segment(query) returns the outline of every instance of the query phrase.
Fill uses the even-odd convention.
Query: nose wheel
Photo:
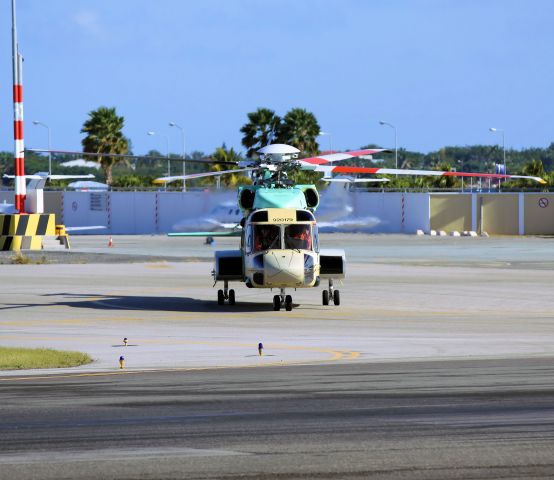
[[[273,296],[273,308],[275,311],[279,311],[283,305],[286,311],[292,311],[292,295],[285,295],[285,290],[281,288],[281,294]]]
[[[217,301],[219,306],[220,305],[224,305],[227,300],[229,305],[235,305],[235,293],[234,289],[228,289],[228,282],[224,280],[224,289],[222,289],[218,290]]]
[[[329,286],[328,290],[322,290],[322,304],[325,306],[329,305],[329,302],[332,301],[335,306],[340,305],[340,294],[339,290],[335,290],[333,284],[333,280],[329,278]]]

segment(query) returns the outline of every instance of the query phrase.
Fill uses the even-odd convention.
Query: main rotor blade
[[[422,170],[395,169],[366,167],[332,166],[318,165],[305,167],[302,169],[328,173],[355,173],[378,174],[410,175],[417,176],[441,176],[464,177],[476,177],[496,179],[526,179],[535,181],[542,184],[546,184],[546,181],[539,177],[518,175],[496,174],[477,172],[460,172],[444,171]]]
[[[111,154],[87,152],[72,151],[58,150],[36,149],[25,149],[26,152],[41,153],[55,153],[67,155],[89,156],[96,157],[106,157],[127,158],[141,160],[163,160],[178,161],[188,163],[214,164],[237,165],[237,162],[220,161],[208,158],[199,160],[189,159],[184,159],[181,157],[144,156],[131,154]]]
[[[165,184],[180,180],[186,180],[198,178],[223,175],[249,171],[255,170],[258,168],[243,168],[239,169],[220,171],[204,172],[184,175],[164,177],[156,178],[152,183],[159,184]]]
[[[340,183],[383,183],[391,181],[386,178],[345,178],[337,177],[327,178],[323,177],[321,181],[333,183],[333,182]]]
[[[76,179],[91,179],[96,177],[92,174],[80,175],[50,175],[46,174],[46,175],[33,174],[31,175],[25,175],[25,179],[38,180],[44,179],[51,180],[55,180]],[[4,174],[3,176],[4,178],[13,179],[16,177],[13,175]]]
[[[317,165],[323,165],[335,162],[349,159],[353,158],[366,156],[370,156],[376,153],[391,153],[392,151],[388,149],[362,149],[364,150],[351,151],[335,153],[317,156],[309,158],[299,159],[300,164],[305,163]]]
[[[57,180],[76,179],[91,179],[96,177],[92,174],[88,174],[86,175],[50,175],[49,174],[48,179],[53,180]]]
[[[173,237],[207,237],[211,236],[212,237],[216,236],[220,237],[237,236],[242,236],[242,230],[232,230],[234,231],[223,232],[219,231],[211,232],[183,232],[169,233],[166,235]]]

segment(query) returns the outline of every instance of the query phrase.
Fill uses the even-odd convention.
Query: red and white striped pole
[[[16,9],[15,0],[12,0],[12,50],[13,72],[13,90],[14,112],[14,145],[15,179],[15,208],[21,213],[25,213],[26,182],[24,164],[24,139],[23,116],[23,98],[22,75],[22,58],[19,52],[17,39],[16,22]]]

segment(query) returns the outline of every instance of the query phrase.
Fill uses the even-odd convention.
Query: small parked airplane
[[[62,175],[50,174],[47,172],[38,172],[24,177],[30,181],[26,188],[27,192],[25,203],[26,211],[32,213],[44,213],[44,186],[48,180],[88,179],[95,178],[93,174],[81,175]],[[3,178],[14,179],[14,175],[3,174]]]
[[[332,184],[321,193],[322,202],[318,210],[318,224],[321,230],[329,232],[336,231],[361,231],[366,230],[380,223],[379,219],[373,216],[369,217],[356,217],[353,213],[353,208],[349,200],[347,186],[352,183],[369,182],[387,182],[387,179],[362,179],[351,177],[340,176],[322,179]],[[236,230],[238,236],[242,228],[240,223],[244,216],[242,210],[237,206],[236,201],[229,200],[221,203],[212,208],[208,214],[203,216],[197,216],[185,218],[175,223],[172,227],[173,232],[199,232],[231,231]]]

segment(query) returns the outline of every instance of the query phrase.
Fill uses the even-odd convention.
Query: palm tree
[[[299,108],[293,108],[285,116],[283,120],[282,134],[282,138],[284,142],[297,148],[305,155],[309,156],[318,154],[318,145],[316,138],[320,132],[320,127],[314,115],[306,110]]]
[[[88,135],[82,140],[83,152],[106,154],[95,158],[101,165],[105,175],[107,184],[112,185],[112,168],[120,160],[116,157],[109,156],[109,154],[126,154],[129,149],[129,140],[123,135],[122,130],[124,123],[124,117],[117,115],[115,107],[111,108],[105,107],[101,107],[88,113],[89,117],[82,126],[81,133],[85,133]]]
[[[211,159],[214,160],[224,162],[235,162],[237,163],[243,159],[240,154],[233,149],[234,148],[228,149],[227,148],[224,142],[221,147],[217,147],[215,152],[211,155]],[[238,184],[249,184],[253,181],[241,171],[236,173],[230,173],[222,176],[224,184],[228,186],[234,186]],[[213,171],[232,170],[238,168],[228,165],[214,164]],[[207,185],[215,183],[213,177],[206,177],[202,183]]]
[[[459,187],[458,186],[460,182],[458,178],[453,176],[434,176],[432,177],[418,177],[416,180],[416,184],[421,187],[434,188],[440,188],[442,189]],[[446,161],[441,161],[436,164],[433,170],[442,171],[447,171],[445,172],[453,171],[451,164]]]
[[[240,130],[243,134],[242,143],[247,149],[247,157],[252,157],[257,150],[280,138],[281,123],[281,119],[274,111],[267,108],[258,108],[255,112],[251,112],[247,114],[249,120]]]
[[[547,174],[544,167],[543,162],[540,160],[532,159],[529,163],[524,166],[521,173],[524,175],[533,176],[539,177],[544,179],[547,183],[547,185],[552,183],[552,175]],[[527,185],[531,182],[528,180],[526,180],[521,182],[526,185]],[[544,187],[544,191],[548,191],[548,187]]]
[[[535,176],[543,178],[546,174],[543,164],[541,160],[532,159],[531,162],[525,165],[522,170],[522,175]]]

